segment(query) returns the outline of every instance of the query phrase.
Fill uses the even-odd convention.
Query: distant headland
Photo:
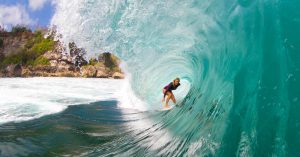
[[[54,40],[56,31],[50,31],[47,29],[38,29],[33,32],[29,29],[19,25],[12,28],[12,30],[8,32],[0,28],[0,77],[82,77],[105,78],[111,78],[120,79],[124,78],[124,74],[119,67],[120,61],[116,56],[108,52],[100,53],[98,57],[87,60],[86,57],[86,50],[78,47],[75,42],[68,43],[68,47],[65,46],[59,41]]]

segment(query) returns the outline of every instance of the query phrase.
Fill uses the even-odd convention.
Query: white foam
[[[120,65],[124,72],[126,76],[124,83],[120,91],[117,92],[118,96],[120,100],[119,106],[123,108],[129,108],[138,110],[143,111],[148,110],[147,106],[144,101],[137,97],[132,89],[130,84],[131,78],[132,77],[130,73],[129,73],[127,69],[128,69],[126,63],[122,62],[121,65]]]
[[[50,114],[56,113],[62,111],[70,105],[85,104],[98,101],[105,100],[119,99],[119,95],[117,94],[121,87],[124,86],[124,80],[98,79],[72,78],[0,78],[0,124],[13,121],[21,121],[28,120]]]

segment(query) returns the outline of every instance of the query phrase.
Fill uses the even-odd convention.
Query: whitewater
[[[4,78],[0,79],[0,124],[11,122],[18,122],[32,119],[51,114],[60,112],[62,111],[71,105],[86,104],[101,100],[116,100],[120,98],[119,92],[124,86],[123,80],[98,79],[88,78],[90,79],[78,78],[49,78],[37,77],[35,78]]]
[[[84,94],[75,99],[71,94],[80,95],[80,90],[72,90],[69,96],[66,88],[56,95],[59,99],[52,99],[50,95],[45,101],[46,105],[53,100],[59,103],[52,109],[45,111],[36,111],[39,118],[15,124],[8,123],[0,127],[8,130],[3,133],[16,135],[7,137],[10,145],[0,144],[0,148],[19,146],[20,157],[25,154],[41,156],[45,155],[104,156],[218,156],[226,157],[237,156],[300,156],[299,146],[300,142],[300,19],[300,2],[296,0],[225,0],[188,0],[184,1],[174,0],[170,1],[158,0],[123,0],[85,0],[71,1],[63,0],[55,2],[56,10],[51,22],[62,35],[61,41],[68,43],[72,41],[86,49],[90,57],[94,57],[101,52],[112,52],[121,58],[126,76],[121,96],[111,101],[105,98],[116,98],[109,93],[97,94],[104,91],[96,86],[83,84],[79,87],[87,90],[92,89],[88,95]],[[162,88],[176,77],[181,77],[182,84],[174,94],[178,99],[178,107],[166,112],[161,111]],[[60,105],[61,101],[69,101],[79,105]],[[25,128],[27,134],[22,134],[13,128]],[[11,116],[12,120],[19,116],[19,111],[11,111],[18,116]],[[65,137],[67,141],[60,140],[54,141],[60,137]],[[58,84],[55,88],[61,89]],[[55,132],[46,131],[51,129]]]

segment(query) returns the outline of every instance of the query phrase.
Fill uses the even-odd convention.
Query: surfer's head
[[[178,77],[174,79],[173,82],[176,87],[180,82],[180,77],[179,79]]]

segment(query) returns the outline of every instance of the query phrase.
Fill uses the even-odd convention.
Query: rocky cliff
[[[0,77],[33,77],[37,76],[46,77],[85,77],[108,78],[112,78],[119,79],[124,78],[124,75],[119,67],[120,62],[117,57],[110,53],[101,53],[98,58],[93,58],[86,62],[85,54],[85,50],[77,47],[75,43],[70,43],[69,46],[70,52],[66,54],[66,48],[58,41],[54,41],[51,36],[45,37],[45,33],[41,32],[20,32],[16,33],[8,32],[0,32]]]

